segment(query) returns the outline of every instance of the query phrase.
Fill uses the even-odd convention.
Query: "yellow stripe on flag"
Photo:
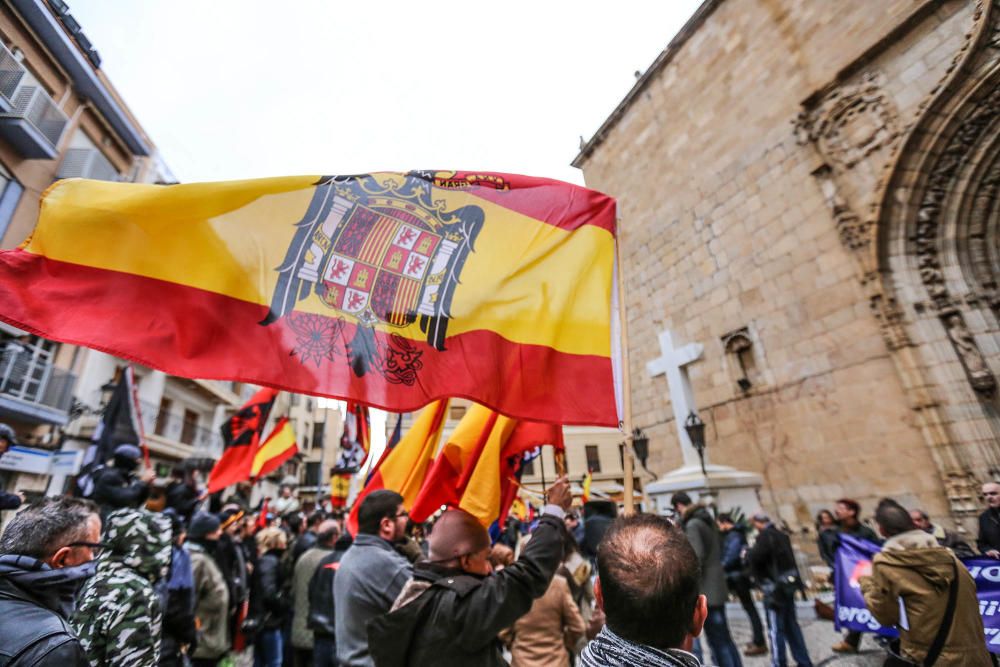
[[[499,516],[501,500],[500,456],[504,445],[517,424],[517,420],[502,416],[497,417],[485,446],[477,461],[459,505],[460,509],[464,510],[477,518],[484,528],[488,528]]]
[[[422,410],[408,432],[404,435],[382,463],[378,471],[381,476],[384,488],[394,490],[402,495],[404,507],[410,509],[423,483],[438,447],[442,430],[444,426],[450,401],[444,400],[432,403]]]

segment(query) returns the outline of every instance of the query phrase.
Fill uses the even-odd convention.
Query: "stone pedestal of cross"
[[[693,447],[685,427],[685,422],[689,414],[696,409],[693,394],[686,367],[703,356],[703,345],[693,343],[675,349],[670,332],[666,330],[658,336],[662,356],[646,364],[650,376],[666,375],[670,398],[683,457],[683,466],[669,472],[646,486],[646,491],[653,503],[653,510],[663,515],[671,510],[670,499],[676,491],[685,491],[696,501],[714,505],[727,511],[737,507],[749,515],[760,507],[758,492],[762,484],[762,477],[756,473],[737,470],[731,467],[711,464],[706,460],[703,472],[697,452]]]
[[[675,349],[670,331],[663,331],[658,337],[662,356],[647,363],[647,372],[653,377],[666,374],[670,399],[685,466],[700,466],[700,460],[697,452],[693,447],[684,425],[689,413],[696,410],[692,389],[687,373],[686,366],[701,358],[703,351],[703,345],[696,343],[691,343]]]

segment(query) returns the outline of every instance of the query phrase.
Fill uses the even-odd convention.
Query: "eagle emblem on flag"
[[[468,253],[472,252],[484,219],[483,208],[472,204],[448,211],[442,199],[434,200],[434,190],[442,182],[435,171],[398,174],[325,177],[319,180],[305,215],[299,222],[283,262],[277,269],[279,276],[268,315],[260,324],[271,325],[284,317],[301,342],[295,351],[302,362],[332,360],[342,351],[359,378],[374,367],[391,381],[413,384],[420,354],[410,340],[391,331],[417,323],[429,346],[444,351],[452,298]],[[313,297],[332,311],[329,317],[294,311],[297,302]],[[352,340],[339,347],[347,321],[357,325]],[[378,325],[391,334],[380,341],[374,334]]]

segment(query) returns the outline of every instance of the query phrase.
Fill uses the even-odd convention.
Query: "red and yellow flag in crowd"
[[[391,489],[403,496],[403,504],[407,511],[411,508],[425,480],[429,468],[437,451],[442,430],[447,419],[449,400],[442,400],[433,403],[422,410],[415,420],[412,426],[393,448],[386,453],[369,479],[365,487],[355,500],[347,524],[347,530],[353,535],[357,534],[359,507],[365,496],[378,489]]]
[[[282,418],[276,423],[272,432],[269,436],[260,446],[253,458],[249,475],[255,480],[265,476],[276,470],[286,461],[298,452],[297,442],[292,425],[287,418]]]
[[[344,399],[399,412],[411,411],[445,396],[465,396],[513,417],[546,422],[617,426],[612,343],[615,201],[599,192],[548,179],[488,173],[414,171],[337,177],[311,176],[165,186],[78,180],[59,181],[42,196],[40,218],[31,238],[18,249],[0,252],[0,320],[44,337],[94,348],[181,376],[233,380]]]
[[[210,472],[206,487],[209,493],[215,493],[233,484],[250,479],[256,456],[259,450],[262,436],[270,412],[278,392],[272,388],[265,387],[257,391],[240,410],[222,425],[221,430],[225,450]]]
[[[480,405],[473,405],[455,428],[432,465],[410,510],[413,521],[425,521],[443,505],[463,509],[476,517],[487,528],[504,519],[516,496],[518,488],[516,476],[521,458],[525,452],[547,444],[563,450],[564,446],[561,426],[511,419]]]

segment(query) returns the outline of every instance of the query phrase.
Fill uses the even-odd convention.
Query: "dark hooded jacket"
[[[693,505],[685,510],[682,521],[685,534],[699,559],[702,574],[701,583],[701,593],[707,596],[708,607],[723,606],[728,599],[728,589],[722,563],[722,545],[721,536],[714,518],[707,508],[700,505]]]
[[[26,556],[4,555],[0,557],[0,657],[0,667],[28,667],[47,665],[58,667],[86,667],[89,663],[83,648],[67,621],[73,610],[76,593],[81,584],[95,572],[95,561],[71,568],[53,569],[43,562]]]
[[[419,563],[415,566],[413,579],[405,586],[390,613],[376,618],[368,624],[369,648],[377,667],[392,667],[434,665],[438,667],[506,666],[496,635],[530,610],[534,600],[545,593],[563,557],[563,522],[552,516],[543,516],[517,561],[499,572],[483,577],[429,563]]]
[[[79,605],[73,618],[73,625],[93,667],[146,667],[159,661],[162,624],[162,606],[154,585],[167,574],[170,563],[172,547],[170,519],[166,515],[137,509],[122,509],[110,513],[103,539],[107,550],[100,555],[96,575],[88,580],[81,592]]]
[[[286,593],[281,564],[282,550],[270,550],[261,556],[253,573],[253,584],[250,597],[250,615],[258,620],[261,629],[270,630],[282,628],[291,612],[290,601]]]

